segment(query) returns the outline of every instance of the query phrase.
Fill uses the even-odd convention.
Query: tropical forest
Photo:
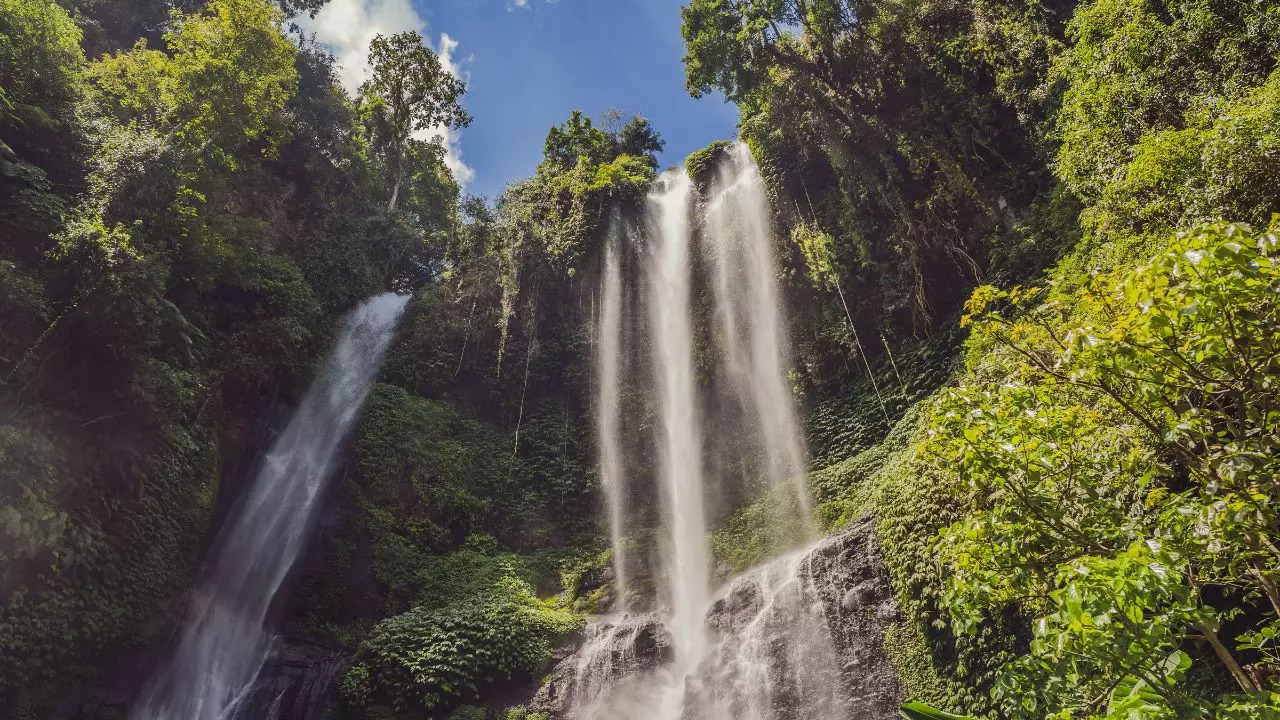
[[[1280,3],[1269,0],[651,0],[109,0],[0,0],[0,720],[1223,720],[1280,719]],[[608,104],[564,104],[521,81],[500,85],[435,25],[448,11],[514,54],[555,25],[554,52],[581,52]],[[669,115],[641,76],[690,108],[725,107],[730,118],[716,135]],[[499,156],[532,158],[524,169],[479,181],[466,163]],[[514,131],[478,149],[485,124],[536,120],[536,143]],[[553,20],[590,12],[610,34]],[[623,16],[639,8],[655,18],[652,33]],[[386,24],[393,8],[433,24]],[[513,58],[507,72],[556,74]],[[653,43],[653,57],[636,57],[631,41]]]

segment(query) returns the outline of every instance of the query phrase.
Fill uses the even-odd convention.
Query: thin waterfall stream
[[[232,720],[240,716],[238,705],[260,671],[270,649],[272,636],[265,624],[269,606],[306,543],[322,490],[336,467],[342,443],[357,418],[409,297],[386,293],[363,302],[346,317],[334,347],[301,405],[266,455],[259,470],[218,537],[211,559],[209,572],[188,609],[171,661],[150,679],[132,716],[136,720]]]
[[[710,561],[704,505],[701,428],[694,368],[694,344],[690,309],[691,281],[689,238],[693,184],[684,172],[670,172],[660,177],[646,204],[648,228],[651,232],[649,298],[660,420],[658,445],[667,534],[663,543],[665,589],[670,605],[676,669],[691,669],[701,657],[706,639],[701,618],[709,601]]]
[[[619,428],[619,403],[622,326],[621,318],[622,284],[619,253],[622,240],[620,223],[615,215],[611,220],[606,241],[597,345],[597,367],[600,390],[596,412],[601,476],[607,505],[614,574],[615,610],[625,612],[628,606],[629,590],[625,535],[626,531],[625,504],[625,468],[620,447]]]
[[[789,347],[772,249],[773,236],[769,205],[763,181],[745,143],[732,146],[718,169],[705,211],[704,247],[715,268],[715,280],[712,285],[719,331],[733,388],[748,407],[756,423],[768,488],[790,482],[798,511],[791,520],[804,523],[807,537],[814,535],[809,495],[805,482],[806,455],[793,399],[786,383],[785,370],[789,357]]]

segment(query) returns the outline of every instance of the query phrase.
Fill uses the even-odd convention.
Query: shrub
[[[476,696],[488,685],[520,675],[533,675],[544,669],[552,657],[553,641],[581,628],[581,618],[536,597],[528,584],[513,577],[505,577],[489,592],[437,609],[419,607],[380,622],[361,646],[358,662],[347,671],[341,686],[344,700],[350,705],[361,706],[373,698],[388,702],[401,711],[416,707],[428,711]]]
[[[1028,655],[1005,668],[995,694],[1005,714],[1030,718],[1082,710],[1109,718],[1206,716],[1220,706],[1225,717],[1241,711],[1271,712],[1267,686],[1241,667],[1240,652],[1271,658],[1280,605],[1274,574],[1275,487],[1280,439],[1280,238],[1245,226],[1219,223],[1177,235],[1157,257],[1115,277],[1094,277],[1069,306],[1058,292],[978,290],[970,303],[976,343],[992,349],[1005,371],[988,379],[979,374],[943,397],[924,451],[935,473],[946,479],[975,511],[942,532],[935,549],[943,568],[945,603],[957,634],[976,635],[987,622],[1010,611],[1037,615]],[[1206,667],[1238,685],[1240,696],[1211,681],[1192,684],[1190,676]],[[1232,648],[1222,629],[1231,621],[1246,629]]]

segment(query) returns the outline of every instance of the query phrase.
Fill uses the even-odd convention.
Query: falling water
[[[728,373],[735,392],[749,409],[758,424],[769,488],[790,480],[797,502],[798,516],[788,520],[808,523],[812,535],[811,510],[805,478],[806,459],[792,398],[785,383],[784,367],[789,352],[771,248],[773,239],[768,202],[763,182],[746,145],[739,143],[730,148],[718,171],[705,212],[705,247],[715,269],[713,293]]]
[[[664,575],[657,580],[665,609],[648,615],[620,615],[597,624],[573,665],[557,670],[566,708],[556,716],[616,720],[844,718],[834,688],[840,680],[827,617],[831,606],[816,589],[805,552],[782,558],[739,578],[713,603],[704,495],[716,496],[721,478],[704,470],[704,432],[734,433],[703,415],[695,372],[694,296],[691,248],[695,247],[692,182],[682,170],[664,172],[646,200],[641,247],[625,248],[614,231],[605,250],[598,363],[601,460],[609,503],[615,559],[621,556],[622,522],[627,513],[617,482],[625,462],[617,439],[628,430],[618,412],[619,357],[641,349],[622,346],[632,336],[619,331],[621,289],[637,284],[636,298],[647,312],[647,330],[659,425],[655,439],[665,527],[660,535]],[[793,402],[785,381],[788,345],[772,249],[770,214],[761,177],[744,145],[729,150],[712,185],[699,238],[708,266],[718,376],[728,378],[738,405],[746,409],[747,436],[760,446],[745,449],[760,459],[761,480],[769,486],[791,481],[798,515],[787,519],[813,532],[805,480],[806,460]],[[620,272],[619,254],[631,249],[643,270],[641,277],[629,278]]]
[[[132,716],[137,720],[226,720],[237,717],[237,703],[252,683],[269,652],[271,638],[264,624],[269,606],[305,543],[320,492],[333,470],[342,440],[348,433],[367,394],[408,298],[386,293],[365,302],[346,318],[337,344],[292,420],[270,449],[239,507],[219,536],[209,575],[190,607],[171,663],[152,678]]]
[[[831,638],[821,594],[811,567],[811,553],[798,550],[734,579],[708,618],[717,631],[718,642],[699,669],[701,683],[694,684],[695,692],[685,699],[686,716],[705,720],[768,720],[791,717],[819,720],[834,720],[845,717],[842,713],[840,663]]]
[[[666,587],[671,602],[671,626],[676,669],[691,668],[702,655],[706,635],[701,620],[709,599],[709,552],[703,502],[702,447],[693,362],[693,341],[690,311],[690,215],[693,184],[684,172],[669,172],[660,177],[654,192],[647,198],[648,221],[653,233],[651,246],[650,309],[661,427],[658,445],[661,460],[660,479],[663,488],[668,534],[665,544]]]
[[[610,222],[610,234],[605,251],[597,353],[599,392],[597,425],[601,471],[608,509],[614,572],[614,588],[617,609],[623,613],[627,609],[629,590],[625,552],[624,465],[619,445],[620,348],[622,336],[621,310],[622,288],[619,254],[621,226],[616,216]]]
[[[608,617],[589,626],[586,640],[573,665],[571,676],[566,672],[567,686],[561,690],[573,699],[575,720],[647,720],[676,717],[679,711],[679,698],[674,691],[678,686],[674,670],[666,666],[672,659],[671,637],[661,618],[656,613]]]

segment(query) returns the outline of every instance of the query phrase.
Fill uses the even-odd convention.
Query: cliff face
[[[684,682],[671,671],[670,635],[661,614],[636,615],[597,623],[579,650],[560,662],[531,707],[554,718],[591,717],[636,718],[653,716],[654,709],[674,697],[680,717],[690,720],[753,718],[765,720],[895,719],[902,696],[898,679],[882,644],[885,631],[899,616],[869,517],[850,528],[814,545],[741,574],[727,584],[706,615],[709,650]]]
[[[233,718],[248,720],[319,720],[330,703],[338,677],[349,656],[339,649],[329,645],[305,640],[283,640],[278,640],[257,678],[233,712]]]
[[[883,645],[885,631],[901,618],[880,553],[873,520],[866,516],[851,528],[821,543],[806,555],[803,570],[813,592],[812,599],[820,604],[823,625],[830,639],[839,675],[840,704],[845,717],[874,718],[898,718],[898,705],[904,700],[897,676]]]

